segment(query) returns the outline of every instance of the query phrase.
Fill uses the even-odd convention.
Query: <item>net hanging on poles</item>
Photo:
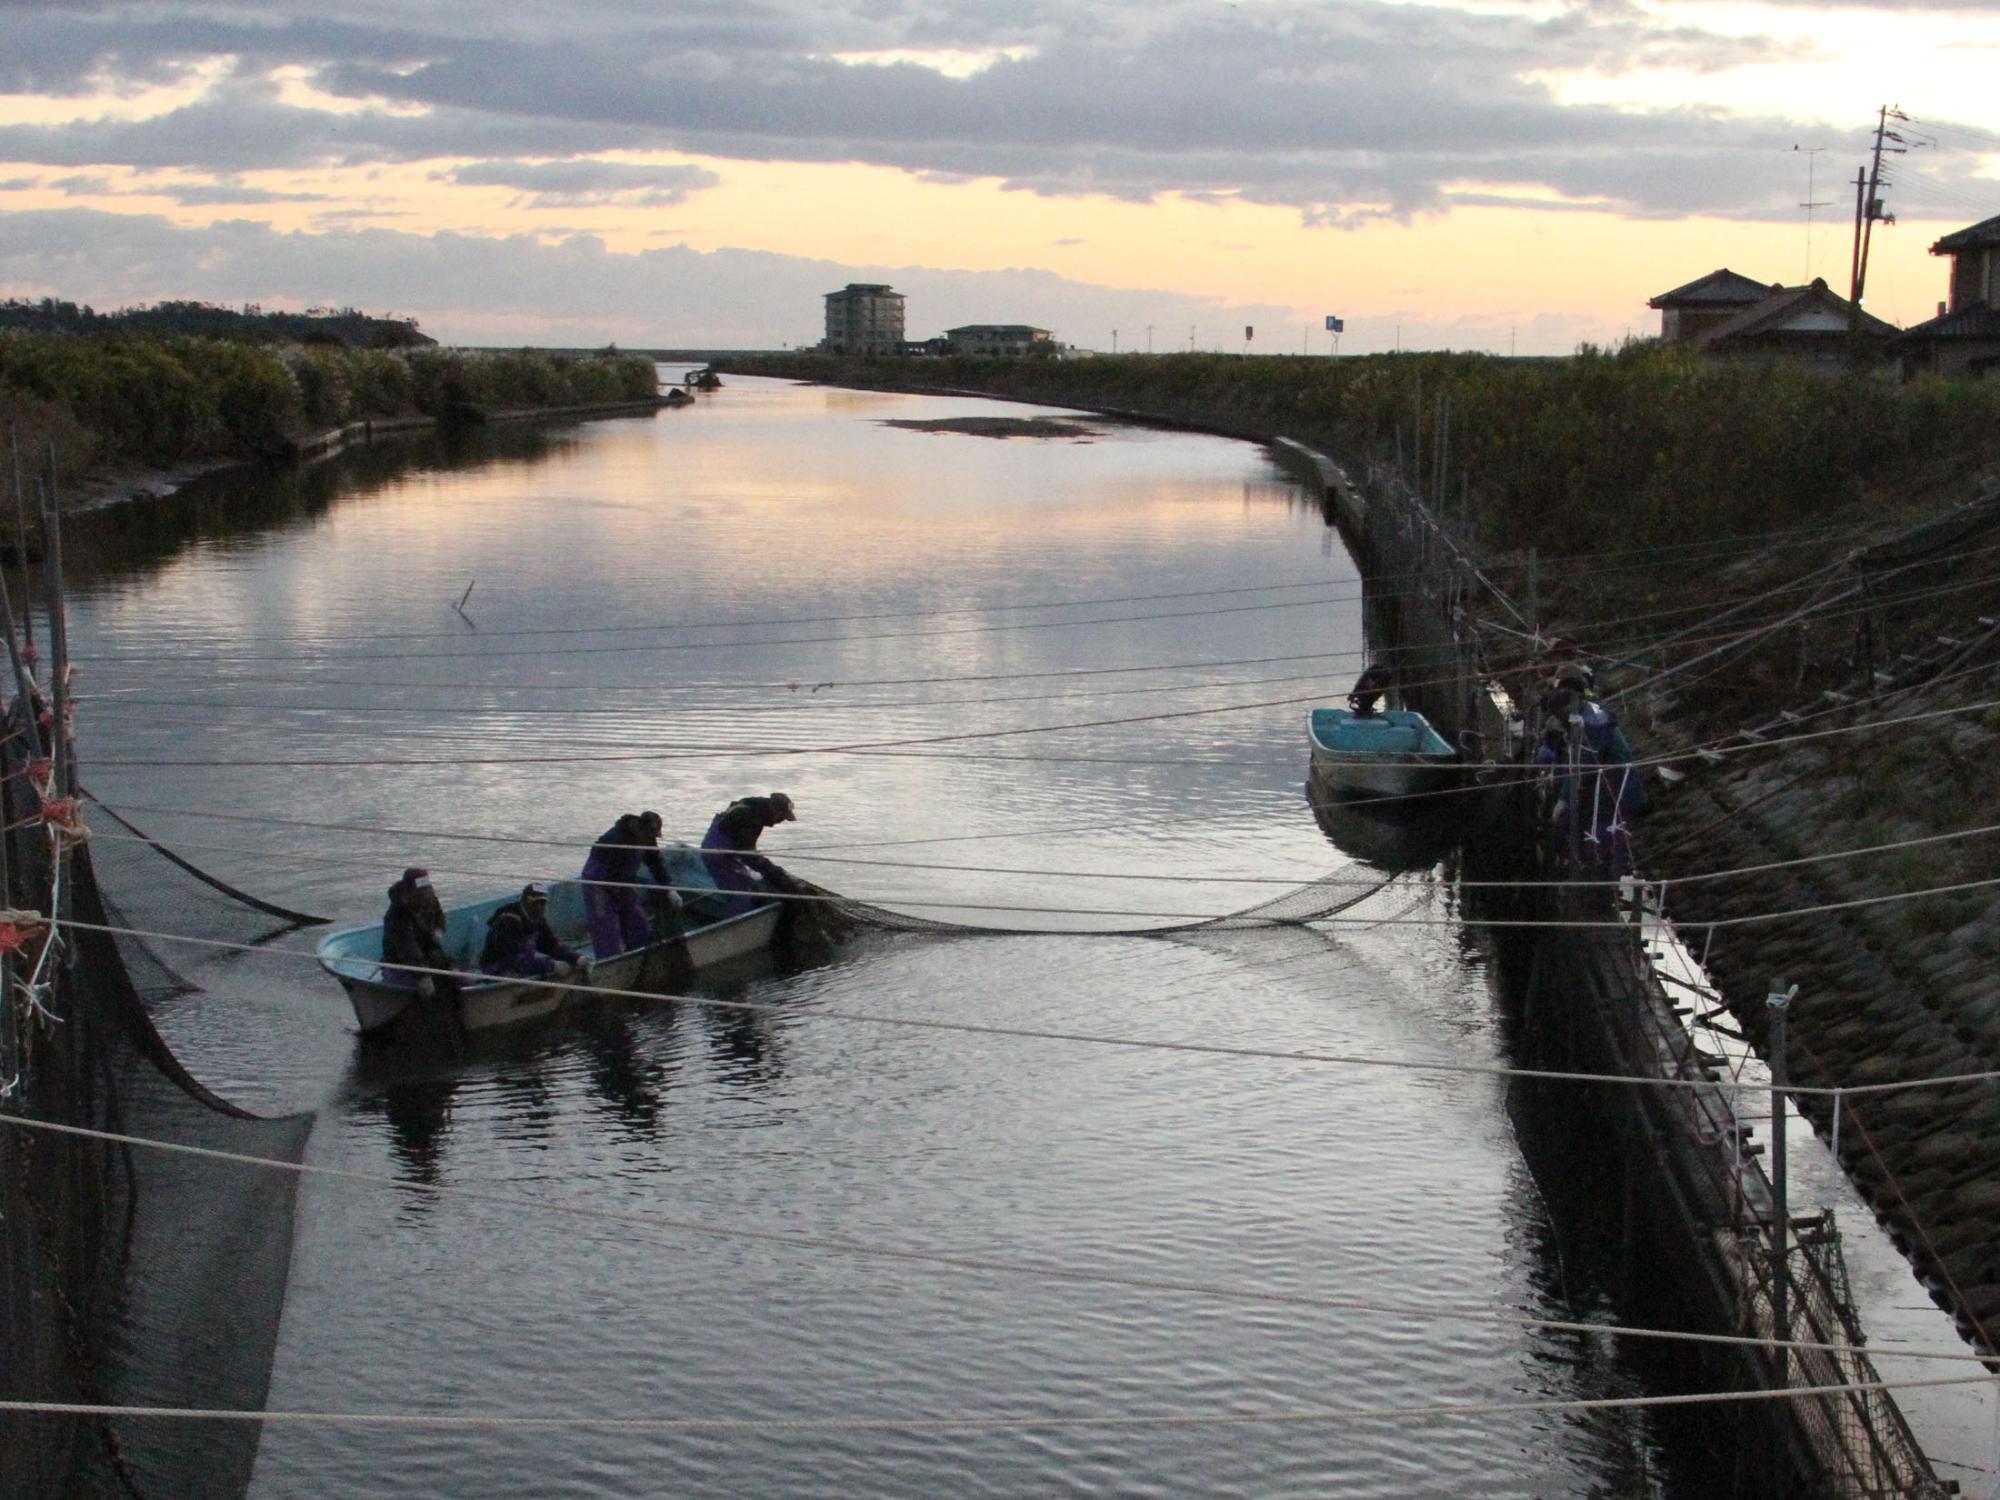
[[[259,1117],[219,1097],[192,1076],[154,1026],[147,1003],[193,987],[139,942],[83,927],[62,928],[49,948],[46,922],[12,956],[16,986],[0,998],[0,1392],[9,1400],[254,1409],[264,1404],[292,1249],[296,1175],[9,1126],[6,1116],[228,1151],[294,1164],[302,1159],[311,1116]],[[0,796],[11,909],[46,918],[55,892],[62,916],[87,925],[122,926],[136,913],[159,930],[253,939],[280,921],[269,907],[142,843],[89,837],[72,810],[68,833],[48,822],[47,770],[33,768],[20,704],[8,716]],[[23,1500],[232,1500],[245,1492],[255,1458],[258,1428],[65,1415],[0,1414],[0,1495]]]

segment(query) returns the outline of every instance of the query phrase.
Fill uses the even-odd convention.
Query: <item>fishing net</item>
[[[268,902],[222,880],[179,855],[114,808],[95,799],[86,789],[93,835],[88,849],[109,924],[137,931],[168,932],[192,938],[251,943],[272,940],[299,927],[324,923],[327,919]],[[200,988],[150,941],[123,936],[116,941],[135,989],[147,1005]],[[228,963],[230,954],[209,961]]]
[[[1246,908],[1217,916],[1146,927],[1064,926],[999,926],[929,918],[848,897],[799,881],[802,892],[817,898],[825,921],[837,931],[865,929],[944,936],[1100,936],[1112,935],[1180,940],[1198,937],[1284,928],[1302,928],[1341,914],[1382,893],[1399,878],[1392,873],[1357,883],[1355,876],[1345,871],[1333,873]]]
[[[237,901],[204,875],[141,844],[52,838],[16,717],[10,723],[0,795],[11,909],[47,913],[53,883],[70,926],[44,958],[46,926],[9,956],[13,982],[0,1005],[0,1379],[0,1397],[35,1402],[253,1409],[263,1405],[290,1262],[296,1175],[19,1126],[17,1118],[294,1162],[301,1161],[311,1117],[259,1118],[219,1098],[188,1073],[152,1025],[146,1001],[189,986],[143,944],[88,927],[124,925],[137,912],[157,931],[210,933],[248,941],[278,920],[263,903]],[[0,1412],[0,1495],[21,1500],[195,1500],[240,1496],[248,1485],[259,1433],[255,1425]],[[101,883],[100,862],[117,868],[117,899]]]

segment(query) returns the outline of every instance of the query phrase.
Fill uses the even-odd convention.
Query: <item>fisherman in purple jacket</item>
[[[795,885],[785,871],[766,857],[755,852],[759,836],[766,829],[797,818],[790,797],[781,791],[767,795],[743,797],[729,804],[712,821],[702,841],[703,859],[719,890],[736,893],[725,899],[725,911],[733,916],[758,906],[768,890],[790,891]]]
[[[595,960],[645,946],[651,937],[651,926],[636,888],[642,865],[662,886],[672,886],[671,874],[657,847],[664,822],[656,811],[624,815],[594,845],[582,869],[583,894]]]

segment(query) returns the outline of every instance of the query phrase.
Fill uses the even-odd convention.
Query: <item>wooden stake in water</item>
[[[31,657],[34,649],[32,578],[28,563],[28,538],[26,492],[21,469],[18,427],[11,423],[9,429],[17,529],[17,559],[21,572],[23,597],[21,606],[24,644]]]
[[[44,515],[44,562],[52,659],[51,663],[52,721],[50,739],[54,756],[57,797],[73,797],[76,779],[72,744],[68,732],[69,662],[64,599],[59,502],[56,486],[55,452],[52,442],[48,449],[49,474]]]

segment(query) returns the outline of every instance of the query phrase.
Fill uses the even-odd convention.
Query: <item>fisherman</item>
[[[412,987],[423,1000],[439,996],[456,1000],[461,992],[458,980],[451,974],[414,973],[409,970],[454,970],[455,964],[446,944],[446,919],[426,868],[408,867],[388,892],[389,904],[382,923],[382,957],[387,983]]]
[[[1369,665],[1356,681],[1348,696],[1349,708],[1357,718],[1371,717],[1394,683],[1395,670],[1388,662],[1378,661]]]
[[[597,961],[647,945],[653,930],[636,888],[642,867],[662,886],[672,886],[672,876],[657,847],[664,822],[658,812],[626,813],[595,843],[581,871],[593,955]],[[667,897],[671,908],[679,909],[679,896],[668,890]]]
[[[547,920],[549,889],[539,882],[526,885],[517,899],[497,909],[489,919],[480,964],[482,973],[497,976],[567,979],[585,966],[581,954],[561,942]]]
[[[783,869],[755,850],[762,831],[797,818],[791,798],[783,792],[774,792],[764,796],[748,796],[734,801],[714,817],[701,843],[705,862],[718,890],[735,893],[727,898],[724,908],[731,916],[755,908],[769,891],[792,892],[798,885]]]
[[[1577,855],[1587,863],[1621,875],[1630,866],[1626,818],[1647,812],[1649,803],[1629,744],[1611,709],[1589,695],[1590,680],[1580,668],[1568,667],[1561,672],[1558,687],[1543,697],[1544,733],[1535,758],[1538,765],[1563,768],[1555,779],[1551,821],[1568,822],[1573,798],[1582,833]]]

